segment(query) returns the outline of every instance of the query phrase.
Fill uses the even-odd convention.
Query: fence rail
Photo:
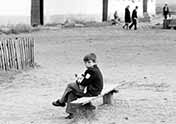
[[[33,67],[34,65],[34,39],[29,37],[22,37],[18,38],[8,38],[0,39],[0,70],[4,70],[6,71],[14,69],[19,70],[25,69],[27,67]]]

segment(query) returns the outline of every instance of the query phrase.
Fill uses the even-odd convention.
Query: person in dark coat
[[[87,68],[85,72],[78,78],[77,79],[75,83],[72,83],[68,84],[65,90],[61,99],[59,99],[51,103],[55,106],[65,107],[65,106],[67,102],[66,112],[70,114],[66,117],[66,119],[70,119],[74,117],[74,113],[75,113],[77,108],[81,106],[80,105],[76,106],[71,103],[73,101],[77,99],[77,98],[86,97],[90,97],[97,96],[102,93],[101,92],[103,88],[103,77],[101,72],[96,63],[96,55],[93,53],[89,53],[91,54],[86,55],[83,60],[85,64],[86,69]],[[92,107],[96,107],[91,104],[90,105]]]
[[[129,22],[130,24],[131,22],[130,9],[129,11],[130,6],[128,5],[125,9],[125,26],[124,24],[123,28],[127,27],[125,28],[128,29]]]
[[[134,25],[134,30],[137,30],[137,17],[138,19],[137,12],[138,6],[136,6],[132,13],[132,23],[129,27],[130,30]]]
[[[163,13],[164,19],[167,19],[167,17],[169,14],[169,8],[167,3],[166,2],[163,8]]]

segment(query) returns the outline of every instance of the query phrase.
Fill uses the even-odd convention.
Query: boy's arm
[[[88,86],[91,82],[92,84],[93,79],[95,78],[94,74],[89,71],[88,71],[86,72],[85,73],[85,74],[84,78],[80,84],[80,85],[84,86]]]

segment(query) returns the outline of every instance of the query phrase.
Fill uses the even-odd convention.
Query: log
[[[113,93],[108,93],[110,94],[105,94],[103,97],[103,104],[112,104],[113,97]]]

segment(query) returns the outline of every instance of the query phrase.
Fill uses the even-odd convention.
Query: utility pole
[[[102,17],[103,15],[102,21],[107,21],[108,19],[108,0],[103,0],[103,13]]]
[[[44,0],[31,0],[31,25],[33,26],[44,25]]]

